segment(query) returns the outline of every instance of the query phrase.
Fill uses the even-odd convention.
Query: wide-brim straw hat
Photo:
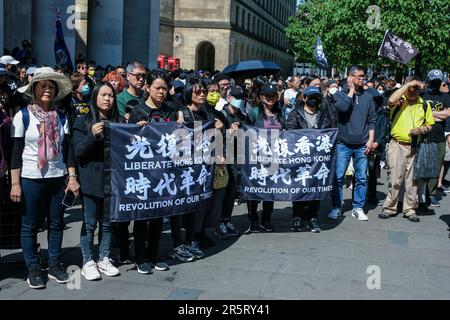
[[[66,76],[55,71],[49,67],[44,67],[42,68],[37,68],[34,74],[32,81],[26,86],[19,88],[18,91],[34,99],[34,96],[32,90],[34,86],[37,82],[49,80],[49,81],[53,81],[57,84],[57,88],[58,94],[54,99],[54,103],[60,101],[66,97],[72,92],[73,86],[71,80]]]

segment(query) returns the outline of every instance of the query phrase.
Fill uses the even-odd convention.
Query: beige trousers
[[[397,214],[397,205],[399,200],[403,202],[403,213],[406,217],[413,215],[418,207],[418,193],[417,182],[413,181],[413,169],[416,150],[411,148],[411,146],[399,144],[398,142],[393,139],[390,140],[387,159],[389,168],[388,174],[389,184],[388,194],[383,206],[384,211],[388,214],[393,215]],[[405,185],[404,199],[398,199],[403,181]]]

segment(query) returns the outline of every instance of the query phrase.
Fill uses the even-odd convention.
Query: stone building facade
[[[79,53],[102,65],[112,64],[119,65],[132,60],[140,60],[152,67],[156,66],[157,55],[173,56],[181,60],[181,67],[187,69],[220,70],[230,64],[253,59],[271,60],[279,64],[287,75],[293,71],[293,57],[287,53],[289,45],[284,32],[289,17],[295,13],[296,0],[153,0],[147,1],[129,0],[0,0],[0,25],[4,25],[4,30],[0,34],[0,46],[11,49],[20,45],[22,40],[26,39],[32,42],[35,55],[39,64],[54,65],[53,45],[55,34],[56,9],[59,8],[62,16],[66,43],[74,59]]]
[[[160,4],[159,0],[144,1],[136,0],[0,0],[0,25],[5,26],[0,31],[0,46],[11,50],[15,47],[21,48],[21,42],[25,39],[32,42],[34,55],[38,64],[46,64],[51,66],[55,64],[54,51],[55,27],[58,8],[62,19],[65,41],[73,60],[80,54],[91,60],[95,60],[99,65],[120,65],[133,60],[140,60],[151,67],[155,67],[158,53]]]
[[[293,57],[288,53],[289,45],[283,29],[288,25],[288,17],[295,14],[297,0],[279,0],[275,1],[261,0],[229,0],[221,1],[199,0],[162,0],[161,2],[174,3],[173,10],[173,55],[181,60],[182,67],[187,69],[220,70],[229,65],[240,61],[257,59],[274,61],[282,67],[285,74],[292,72],[293,64]],[[161,9],[162,15],[172,16],[167,10],[172,10],[172,6],[163,6]],[[164,47],[160,39],[161,52]]]

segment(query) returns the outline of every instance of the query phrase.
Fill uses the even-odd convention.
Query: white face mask
[[[331,88],[329,91],[331,95],[335,95],[338,91],[338,88]]]
[[[377,91],[379,92],[379,94],[383,95],[384,93],[384,91],[382,90]]]

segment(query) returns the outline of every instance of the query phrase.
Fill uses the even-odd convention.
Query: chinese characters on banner
[[[329,199],[332,191],[335,172],[335,147],[338,129],[316,130],[297,130],[280,132],[276,131],[260,134],[260,129],[245,126],[244,130],[253,130],[257,133],[246,142],[246,150],[251,150],[246,153],[245,165],[241,166],[241,180],[240,191],[245,200],[268,201],[307,201]]]
[[[143,127],[132,125],[109,123],[106,130],[105,171],[105,210],[111,213],[111,221],[127,221],[157,218],[194,212],[206,207],[206,203],[212,196],[214,169],[213,161],[214,157],[213,143],[214,137],[213,123],[209,123],[197,130],[182,128],[176,123],[158,123]]]

